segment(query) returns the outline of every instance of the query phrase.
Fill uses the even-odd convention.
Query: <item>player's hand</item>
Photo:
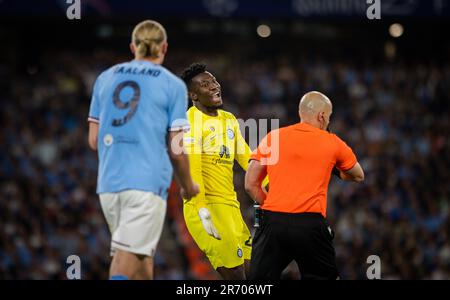
[[[212,221],[210,212],[207,208],[203,207],[199,209],[198,213],[205,231],[211,236],[212,236],[217,239],[220,240],[221,238],[219,234]]]
[[[335,166],[332,171],[332,174],[341,179],[342,179],[341,173]]]
[[[191,187],[190,185],[189,189],[184,190],[182,187],[180,190],[180,192],[183,198],[187,200],[189,200],[193,197],[197,195],[199,192],[199,185],[194,182],[192,182]]]

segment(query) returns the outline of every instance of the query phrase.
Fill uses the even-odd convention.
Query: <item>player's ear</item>
[[[197,95],[197,94],[191,91],[188,92],[189,98],[193,101],[197,101],[198,96]]]
[[[133,55],[134,54],[135,54],[136,49],[134,44],[132,43],[130,43],[130,49]]]
[[[318,123],[322,125],[324,122],[325,121],[324,118],[323,112],[319,112],[317,115],[317,119]]]
[[[164,56],[165,54],[166,56],[166,54],[168,50],[168,44],[169,43],[165,42],[162,44],[161,51]]]

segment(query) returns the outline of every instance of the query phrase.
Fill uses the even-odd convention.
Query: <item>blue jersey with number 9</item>
[[[94,86],[89,115],[89,121],[99,123],[98,147],[99,166],[97,188],[97,193],[104,193],[117,192],[129,189],[134,189],[152,192],[166,199],[169,186],[173,172],[167,150],[166,137],[169,130],[178,130],[188,128],[190,123],[186,120],[187,98],[187,88],[183,81],[162,66],[141,60],[135,60],[116,65],[103,72],[97,79]]]

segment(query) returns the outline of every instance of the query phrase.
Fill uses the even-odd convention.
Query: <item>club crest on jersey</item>
[[[214,132],[215,130],[215,129],[212,125],[210,128],[210,131]]]
[[[112,135],[110,134],[106,134],[103,139],[103,141],[106,147],[107,146],[111,146],[113,142],[113,140],[114,140]]]
[[[243,252],[241,248],[238,248],[237,251],[237,255],[240,259],[243,255]]]
[[[227,135],[229,139],[233,139],[234,137],[234,131],[232,129],[228,128],[227,131]]]

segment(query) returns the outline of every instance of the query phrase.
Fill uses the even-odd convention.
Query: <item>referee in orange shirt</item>
[[[302,279],[339,279],[333,243],[333,233],[326,220],[327,198],[328,185],[333,168],[337,169],[342,180],[361,182],[364,178],[364,173],[351,148],[337,136],[327,131],[332,108],[331,102],[323,93],[313,91],[303,95],[299,105],[300,123],[271,131],[261,142],[253,154],[245,178],[245,187],[250,196],[261,205],[261,220],[254,237],[249,279],[280,279],[281,272],[294,259],[298,264]],[[267,194],[261,187],[261,182],[268,173],[271,188]]]

